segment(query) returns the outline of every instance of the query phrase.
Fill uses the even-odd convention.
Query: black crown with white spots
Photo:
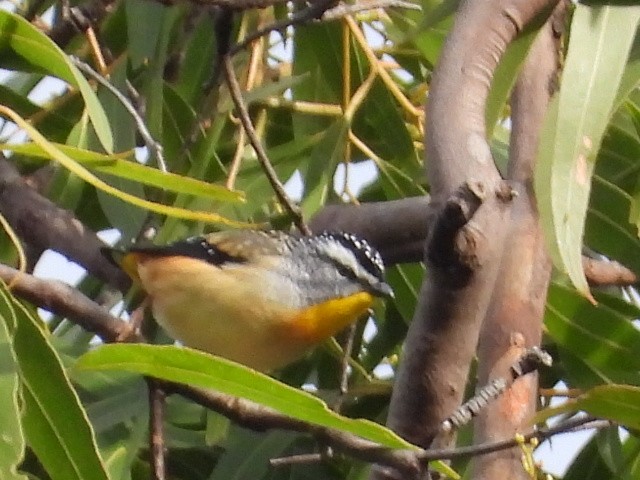
[[[352,252],[361,266],[369,273],[378,279],[382,281],[384,277],[384,264],[381,256],[378,251],[371,246],[367,241],[353,234],[345,232],[330,232],[326,231],[321,233],[318,237],[335,241]]]

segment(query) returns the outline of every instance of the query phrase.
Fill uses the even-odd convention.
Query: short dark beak
[[[393,299],[395,296],[393,291],[391,287],[385,282],[379,282],[374,288],[374,292],[379,295],[382,296]]]

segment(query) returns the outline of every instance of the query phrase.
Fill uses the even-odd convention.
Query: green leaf
[[[25,441],[21,426],[21,415],[19,403],[21,388],[19,380],[17,359],[12,345],[16,319],[10,300],[4,292],[0,292],[0,477],[4,480],[25,480],[26,476],[17,473],[16,468],[22,461],[24,457]]]
[[[613,123],[622,116],[616,114],[605,135],[598,156],[596,168],[596,175],[617,186],[632,196],[637,190],[640,167],[640,140],[636,132],[629,132],[621,126]],[[625,223],[634,223],[627,218]]]
[[[629,54],[628,62],[620,82],[614,105],[614,110],[618,109],[633,89],[637,87],[640,81],[640,35],[636,35],[633,45]]]
[[[237,429],[225,446],[225,453],[217,464],[209,480],[227,480],[260,479],[270,470],[269,459],[282,456],[284,451],[296,440],[296,434],[290,432],[272,431],[266,434]],[[247,451],[247,445],[251,445],[251,449]]]
[[[185,46],[183,66],[180,72],[180,76],[176,88],[187,100],[191,106],[195,106],[197,101],[201,98],[203,89],[202,87],[210,78],[214,64],[214,56],[217,48],[215,34],[211,26],[210,20],[207,16],[203,16],[198,22],[190,33],[190,37]]]
[[[244,196],[242,192],[228,190],[227,188],[198,180],[198,179],[166,172],[138,163],[134,160],[127,159],[133,152],[126,152],[116,155],[107,155],[76,147],[54,143],[50,144],[80,164],[91,170],[127,180],[177,193],[183,193],[199,197],[212,199],[223,202],[244,202]],[[9,150],[22,154],[50,160],[50,155],[39,145],[35,143],[26,143],[24,144],[0,144],[0,149]]]
[[[238,226],[248,226],[248,224],[231,220],[216,214],[203,211],[195,211],[161,204],[149,201],[121,191],[105,183],[90,172],[83,166],[76,162],[45,138],[26,121],[10,109],[0,105],[0,114],[8,117],[13,121],[40,147],[53,159],[85,181],[96,188],[132,204],[160,214],[185,219],[213,223],[219,223]]]
[[[82,356],[78,361],[75,368],[101,370],[122,370],[156,377],[162,379],[216,390],[222,393],[244,398],[268,407],[294,418],[326,427],[339,429],[392,448],[411,448],[413,447],[389,430],[375,423],[361,419],[351,419],[343,417],[328,409],[327,405],[315,396],[283,384],[270,377],[225,359],[212,356],[196,350],[172,346],[144,345],[130,345],[121,344],[102,346]]]
[[[575,410],[583,410],[594,416],[608,419],[629,428],[636,429],[640,429],[640,387],[625,385],[601,385],[593,388],[587,392],[581,395],[573,402],[568,402],[568,408]]]
[[[614,185],[597,176],[593,179],[590,203],[585,228],[585,235],[584,240],[586,245],[609,258],[614,259],[636,272],[640,272],[640,241],[633,226],[628,221],[632,203],[629,195]]]
[[[393,302],[403,318],[406,324],[409,325],[413,316],[423,278],[425,274],[425,268],[421,263],[409,264],[397,265],[387,271],[387,281],[393,286],[395,297]]]
[[[131,68],[136,69],[149,63],[149,61],[156,58],[156,49],[160,40],[162,25],[167,9],[165,5],[153,2],[142,2],[135,0],[128,0],[124,2],[127,18],[127,29],[129,57],[131,60]]]
[[[611,114],[617,92],[640,17],[640,6],[628,7],[588,7],[578,4],[573,18],[570,44],[558,99],[553,102],[543,130],[535,178],[536,196],[550,252],[557,268],[566,273],[579,291],[584,295],[591,298],[582,267],[581,254],[584,225],[595,158]]]
[[[549,289],[545,319],[545,325],[549,334],[560,348],[567,350],[606,377],[611,382],[626,376],[635,375],[640,368],[640,358],[637,353],[640,349],[640,331],[634,327],[632,321],[639,315],[636,308],[631,313],[627,310],[630,306],[622,301],[603,294],[596,296],[600,304],[596,307],[580,296],[571,288],[552,283]]]
[[[69,380],[59,358],[38,322],[24,306],[13,300],[17,323],[14,341],[14,346],[19,366],[23,388],[24,410],[23,423],[29,444],[46,470],[53,480],[108,480],[107,475],[98,451],[93,431],[76,393]],[[11,298],[4,287],[1,294],[7,298]]]
[[[344,157],[345,142],[347,141],[348,123],[341,118],[334,122],[314,149],[309,160],[308,168],[304,178],[304,189],[303,200],[301,204],[305,214],[310,215],[319,209],[326,201],[330,192],[333,188],[333,178],[337,165]]]
[[[13,52],[38,70],[43,71],[59,78],[78,88],[85,102],[92,124],[103,147],[107,152],[111,152],[113,148],[113,141],[108,119],[96,95],[90,85],[61,49],[43,33],[33,26],[25,19],[4,10],[0,10],[0,45],[5,48],[10,48]]]

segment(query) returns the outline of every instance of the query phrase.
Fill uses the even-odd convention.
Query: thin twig
[[[269,460],[270,466],[276,468],[287,466],[295,465],[310,464],[316,464],[320,462],[324,459],[323,455],[319,453],[311,453],[305,454],[292,455],[284,457],[273,458]]]
[[[6,265],[0,264],[0,279],[11,286],[12,293],[50,312],[66,317],[86,330],[96,334],[105,342],[112,342],[131,338],[134,333],[128,324],[113,316],[109,312],[77,290],[59,281],[43,280],[29,274],[23,273]]]
[[[538,369],[541,366],[551,366],[552,362],[551,356],[538,347],[533,347],[525,352],[519,359],[510,369],[510,376],[506,378],[501,377],[493,380],[481,388],[476,395],[462,405],[450,416],[442,422],[440,429],[443,432],[450,432],[455,429],[458,429],[467,424],[471,419],[479,414],[489,403],[497,398],[501,395],[519,378]]]
[[[144,121],[130,101],[114,86],[104,77],[94,70],[91,66],[75,57],[70,56],[72,63],[80,70],[95,80],[113,94],[117,98],[132,117],[143,140],[149,151],[150,157],[155,158],[159,169],[163,172],[167,172],[167,167],[164,158],[162,145],[154,139],[148,130]]]
[[[317,103],[299,100],[293,101],[285,99],[281,97],[268,97],[261,100],[256,100],[255,104],[272,108],[277,108],[288,109],[297,113],[321,116],[338,117],[343,116],[343,109],[340,105]]]
[[[337,5],[331,8],[331,4],[336,3],[332,0],[325,0],[312,3],[309,7],[294,13],[288,18],[277,21],[251,33],[240,42],[231,48],[230,53],[233,56],[252,42],[261,37],[275,31],[282,32],[287,28],[319,19],[323,21],[335,21],[349,15],[371,10],[375,10],[381,8],[399,8],[413,10],[421,10],[420,6],[413,3],[400,0],[380,0],[353,5]]]
[[[151,454],[151,478],[154,480],[165,480],[166,476],[165,461],[165,447],[163,421],[164,417],[166,395],[160,383],[151,377],[146,377],[147,382],[150,411],[149,412],[149,439]]]
[[[106,62],[104,58],[103,52],[96,35],[95,30],[93,26],[89,26],[85,32],[89,44],[95,60],[97,64],[101,75],[106,75],[108,70]]]
[[[230,48],[229,55],[233,56],[248,45],[259,38],[273,31],[284,31],[286,28],[311,21],[320,18],[335,2],[335,0],[319,0],[312,3],[306,8],[294,13],[288,18],[278,21],[252,32],[240,42]]]
[[[227,175],[226,187],[231,190],[234,189],[236,178],[240,169],[245,148],[246,136],[246,130],[240,129],[236,150]],[[264,50],[263,46],[265,42],[257,42],[252,47],[248,65],[246,81],[246,91],[252,90],[256,81]]]
[[[421,461],[427,462],[437,460],[450,460],[488,454],[498,451],[505,450],[516,447],[524,442],[529,442],[534,439],[542,441],[558,434],[572,433],[578,431],[593,429],[600,429],[607,428],[613,425],[611,421],[607,420],[602,420],[587,416],[570,419],[555,426],[538,430],[515,438],[465,447],[460,447],[452,449],[434,450],[435,449],[424,450],[418,454]]]
[[[342,355],[340,369],[340,375],[339,394],[332,406],[332,409],[337,412],[340,412],[344,400],[348,392],[349,384],[349,366],[354,343],[355,336],[357,329],[357,323],[354,323],[345,331],[346,337],[342,350],[343,350]]]
[[[402,92],[386,70],[380,66],[380,62],[370,47],[366,38],[358,25],[352,17],[346,15],[345,20],[351,31],[353,36],[357,42],[370,63],[370,67],[376,72],[389,91],[396,99],[400,105],[405,110],[413,116],[420,119],[423,115],[423,111],[413,105]]]
[[[322,16],[322,21],[332,21],[337,20],[349,15],[353,15],[365,11],[388,8],[397,8],[409,10],[414,10],[418,11],[422,10],[421,5],[401,0],[375,0],[353,4],[340,4],[326,11]]]
[[[234,71],[230,54],[225,54],[223,58],[222,62],[229,89],[234,105],[238,112],[239,118],[254,149],[258,159],[279,201],[292,217],[295,224],[302,233],[306,235],[310,235],[311,231],[305,223],[302,216],[300,209],[290,200],[271,163],[253,126],[247,107],[242,96],[241,89]]]

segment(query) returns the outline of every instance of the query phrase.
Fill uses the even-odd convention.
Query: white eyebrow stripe
[[[350,270],[358,280],[363,281],[370,285],[374,285],[378,283],[378,279],[361,266],[354,253],[350,250],[339,243],[328,238],[317,244],[318,253],[332,259],[342,266]]]

